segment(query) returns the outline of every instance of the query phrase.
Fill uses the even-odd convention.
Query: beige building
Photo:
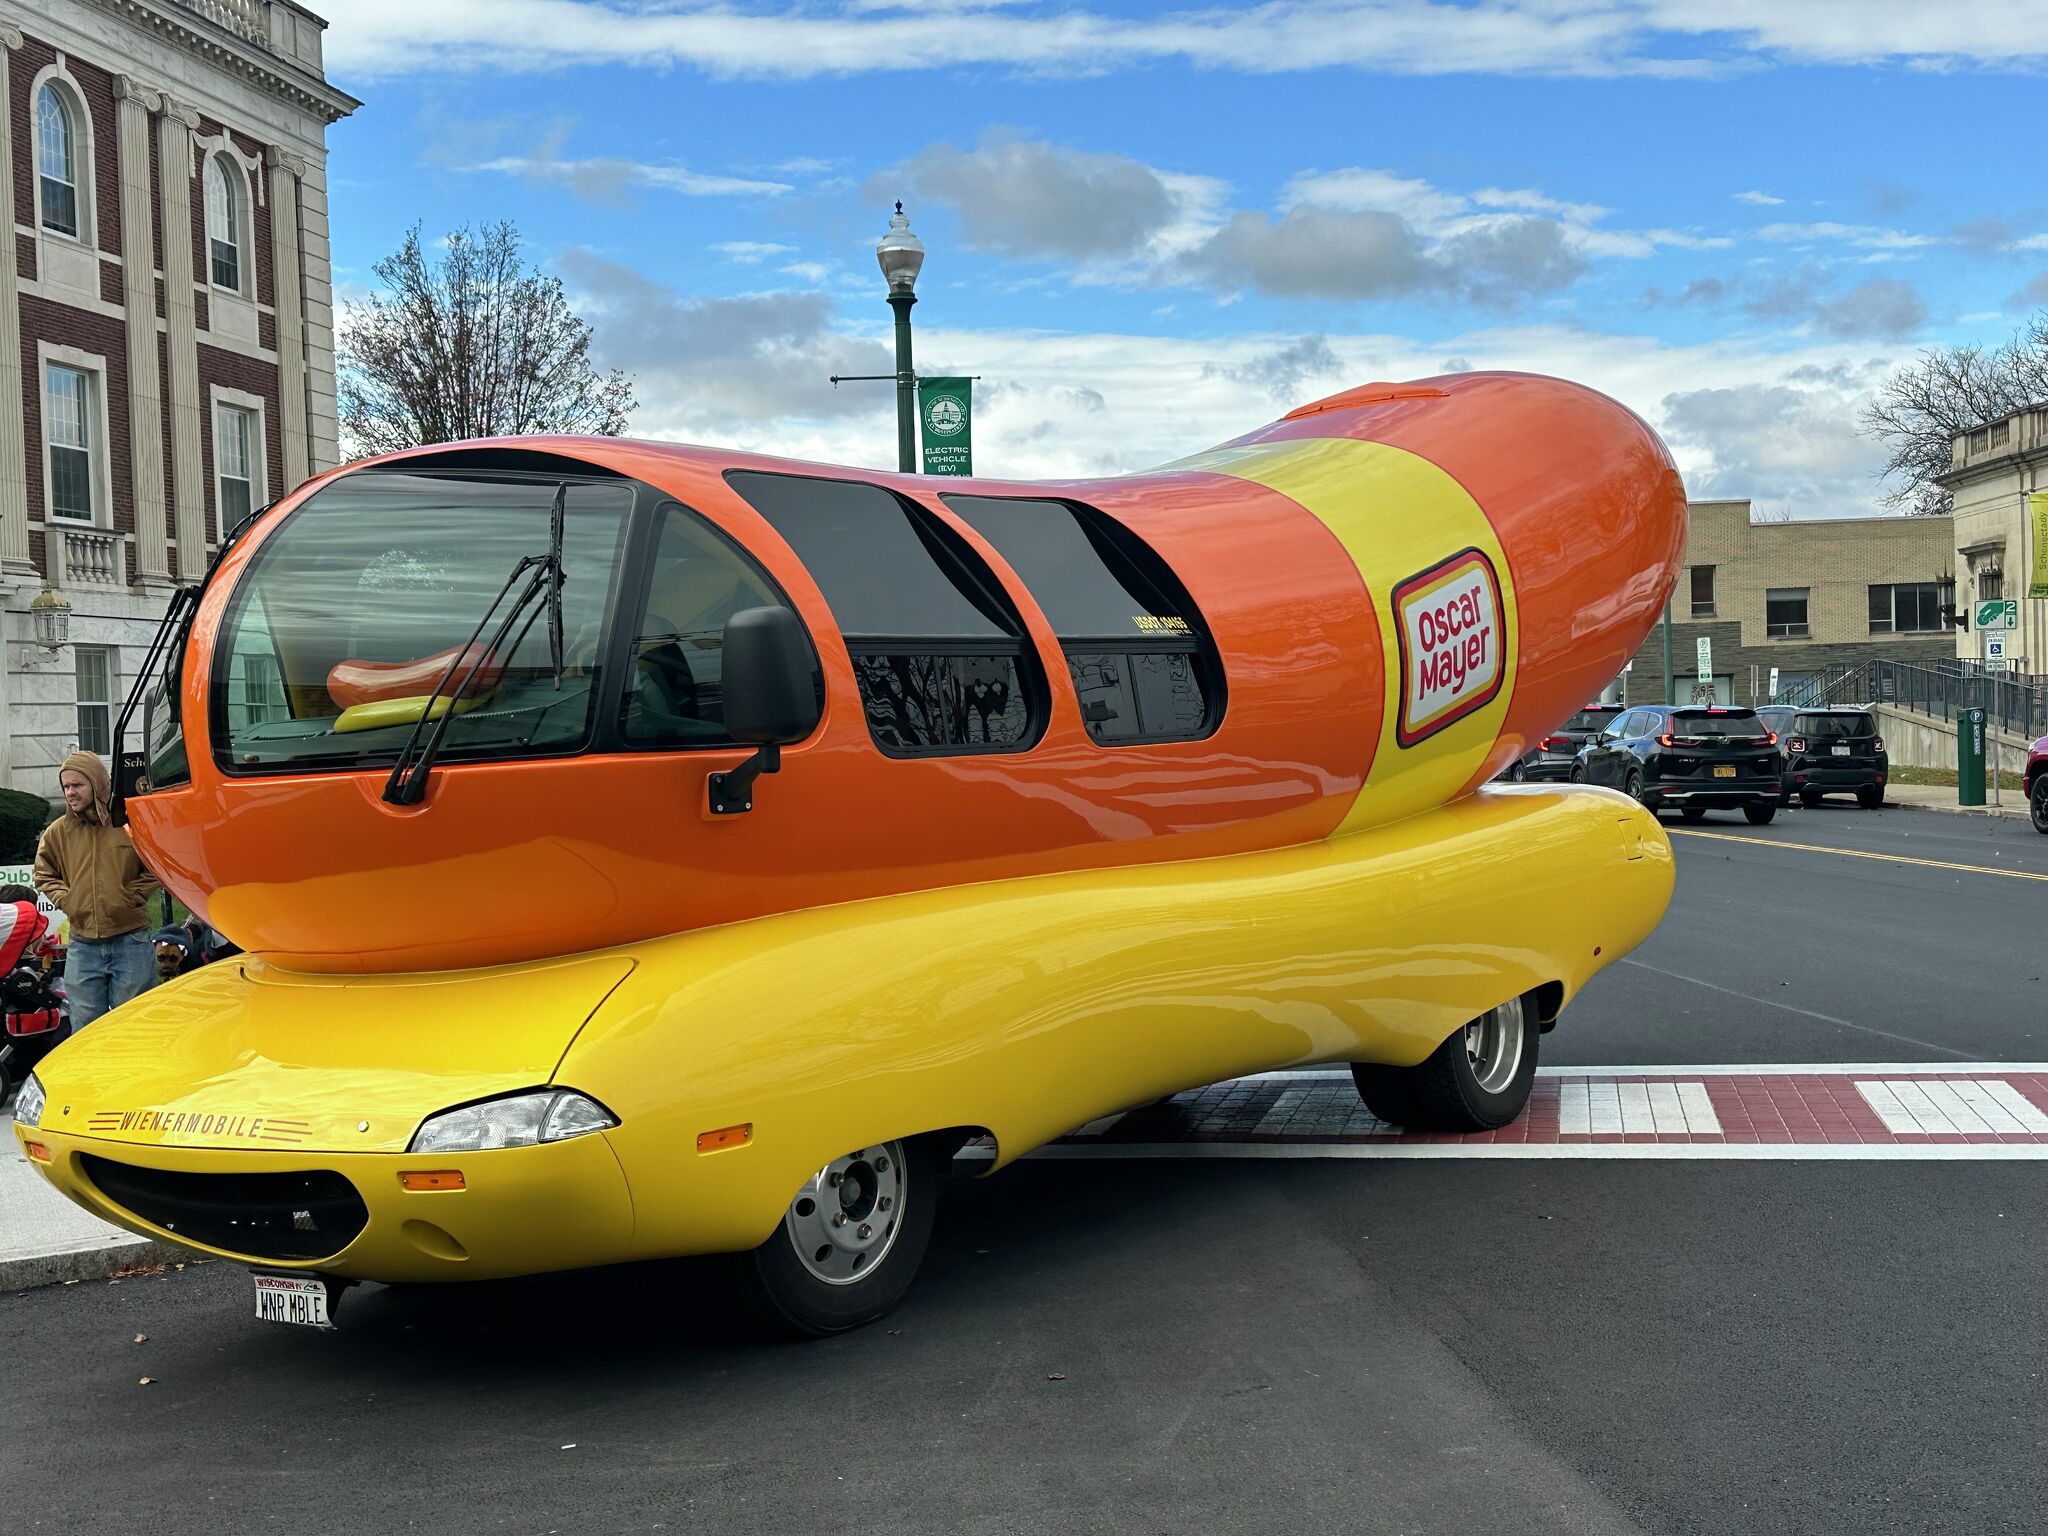
[[[1952,469],[1937,481],[1952,494],[1958,604],[1995,598],[2018,599],[2019,626],[2008,639],[2010,671],[2037,676],[2048,672],[2048,598],[2028,598],[2029,574],[2041,558],[2025,508],[2033,492],[2048,492],[2048,405],[2038,405],[1956,436],[1952,445]],[[1986,653],[1986,634],[1974,624],[1956,636],[1955,655],[1981,661]]]
[[[1779,697],[1812,679],[1877,658],[1929,664],[1952,656],[1955,648],[1940,614],[1942,574],[1953,558],[1949,517],[1888,517],[1769,523],[1754,522],[1748,500],[1690,501],[1682,569],[1671,609],[1673,683],[1678,702],[1707,702],[1708,688],[1698,680],[1699,640],[1709,642],[1712,701],[1746,706],[1770,701],[1774,669]],[[1657,702],[1662,691],[1662,634],[1654,628],[1626,679],[1625,702]]]

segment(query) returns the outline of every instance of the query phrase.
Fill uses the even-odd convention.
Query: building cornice
[[[1976,481],[2006,477],[2024,466],[2048,466],[2048,447],[2035,447],[2015,450],[1982,459],[1960,468],[1954,468],[1931,478],[1931,483],[1949,491]]]
[[[309,71],[195,12],[167,6],[155,0],[88,0],[99,9],[116,14],[134,26],[197,56],[318,118],[325,125],[351,115],[362,103]]]

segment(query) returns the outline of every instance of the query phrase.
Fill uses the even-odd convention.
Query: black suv
[[[1870,711],[1854,708],[1817,708],[1797,710],[1780,729],[1783,752],[1782,784],[1784,800],[1796,794],[1807,808],[1818,805],[1825,794],[1854,793],[1862,807],[1874,809],[1883,806],[1888,772],[1887,751]]]
[[[1678,808],[1687,821],[1698,821],[1708,809],[1741,809],[1750,822],[1763,825],[1774,819],[1781,793],[1781,759],[1776,738],[1750,708],[1647,706],[1628,710],[1582,750],[1569,775],[1575,781],[1605,784],[1622,790],[1653,811]]]
[[[1617,704],[1592,704],[1582,709],[1554,732],[1540,740],[1530,752],[1507,767],[1498,777],[1511,782],[1567,779],[1580,749],[1604,730],[1607,725],[1623,712],[1624,706]]]

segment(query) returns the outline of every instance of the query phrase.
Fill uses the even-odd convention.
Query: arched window
[[[37,162],[40,186],[41,224],[46,229],[75,238],[81,238],[79,182],[80,146],[71,106],[54,84],[44,83],[37,93],[36,108]]]
[[[242,216],[243,190],[240,173],[224,156],[216,154],[209,161],[206,191],[206,214],[211,262],[211,280],[214,285],[238,293],[242,291],[241,276],[243,267]]]

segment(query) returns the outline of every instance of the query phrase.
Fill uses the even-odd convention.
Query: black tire
[[[1352,1067],[1355,1086],[1367,1108],[1381,1120],[1410,1130],[1445,1133],[1471,1133],[1497,1129],[1515,1120],[1526,1107],[1535,1077],[1541,1032],[1530,997],[1514,999],[1452,1034],[1424,1063],[1404,1068],[1355,1062]],[[1472,1030],[1511,1012],[1519,1039],[1519,1054],[1510,1076],[1491,1092],[1482,1080],[1467,1039]]]
[[[869,1146],[835,1160],[800,1188],[773,1234],[755,1250],[736,1256],[740,1290],[759,1318],[776,1330],[804,1337],[825,1337],[863,1326],[889,1313],[906,1295],[929,1246],[943,1168],[936,1139],[926,1137]],[[827,1237],[827,1231],[803,1232],[810,1219],[818,1220],[834,1198],[843,1202],[843,1236]],[[872,1220],[882,1199],[890,1200],[893,1229]],[[839,1267],[843,1259],[856,1270],[845,1278],[825,1279],[819,1270]],[[809,1243],[822,1238],[832,1254],[830,1261]],[[869,1240],[853,1238],[853,1232],[874,1228]],[[869,1265],[861,1255],[881,1254]],[[818,1209],[799,1215],[806,1202]]]
[[[1518,758],[1508,769],[1505,775],[1507,781],[1513,783],[1525,782],[1527,775],[1524,763]]]
[[[1799,792],[1799,797],[1802,805],[1809,809],[1817,807],[1821,804],[1823,797],[1822,792],[1811,789],[1804,789]]]
[[[1743,807],[1744,814],[1749,823],[1756,825],[1768,825],[1774,820],[1778,807],[1775,803],[1766,802],[1762,804],[1751,804]]]
[[[1877,809],[1883,807],[1885,800],[1885,788],[1881,785],[1860,787],[1857,792],[1857,799],[1860,806],[1866,809]]]
[[[2030,821],[2036,831],[2048,835],[2048,771],[2043,771],[2035,780],[2029,800]]]
[[[1568,781],[1572,783],[1585,783],[1583,766],[1575,762],[1571,767],[1568,774]]]
[[[1681,807],[1681,818],[1688,823],[1697,823],[1703,821],[1706,814],[1705,807]]]

